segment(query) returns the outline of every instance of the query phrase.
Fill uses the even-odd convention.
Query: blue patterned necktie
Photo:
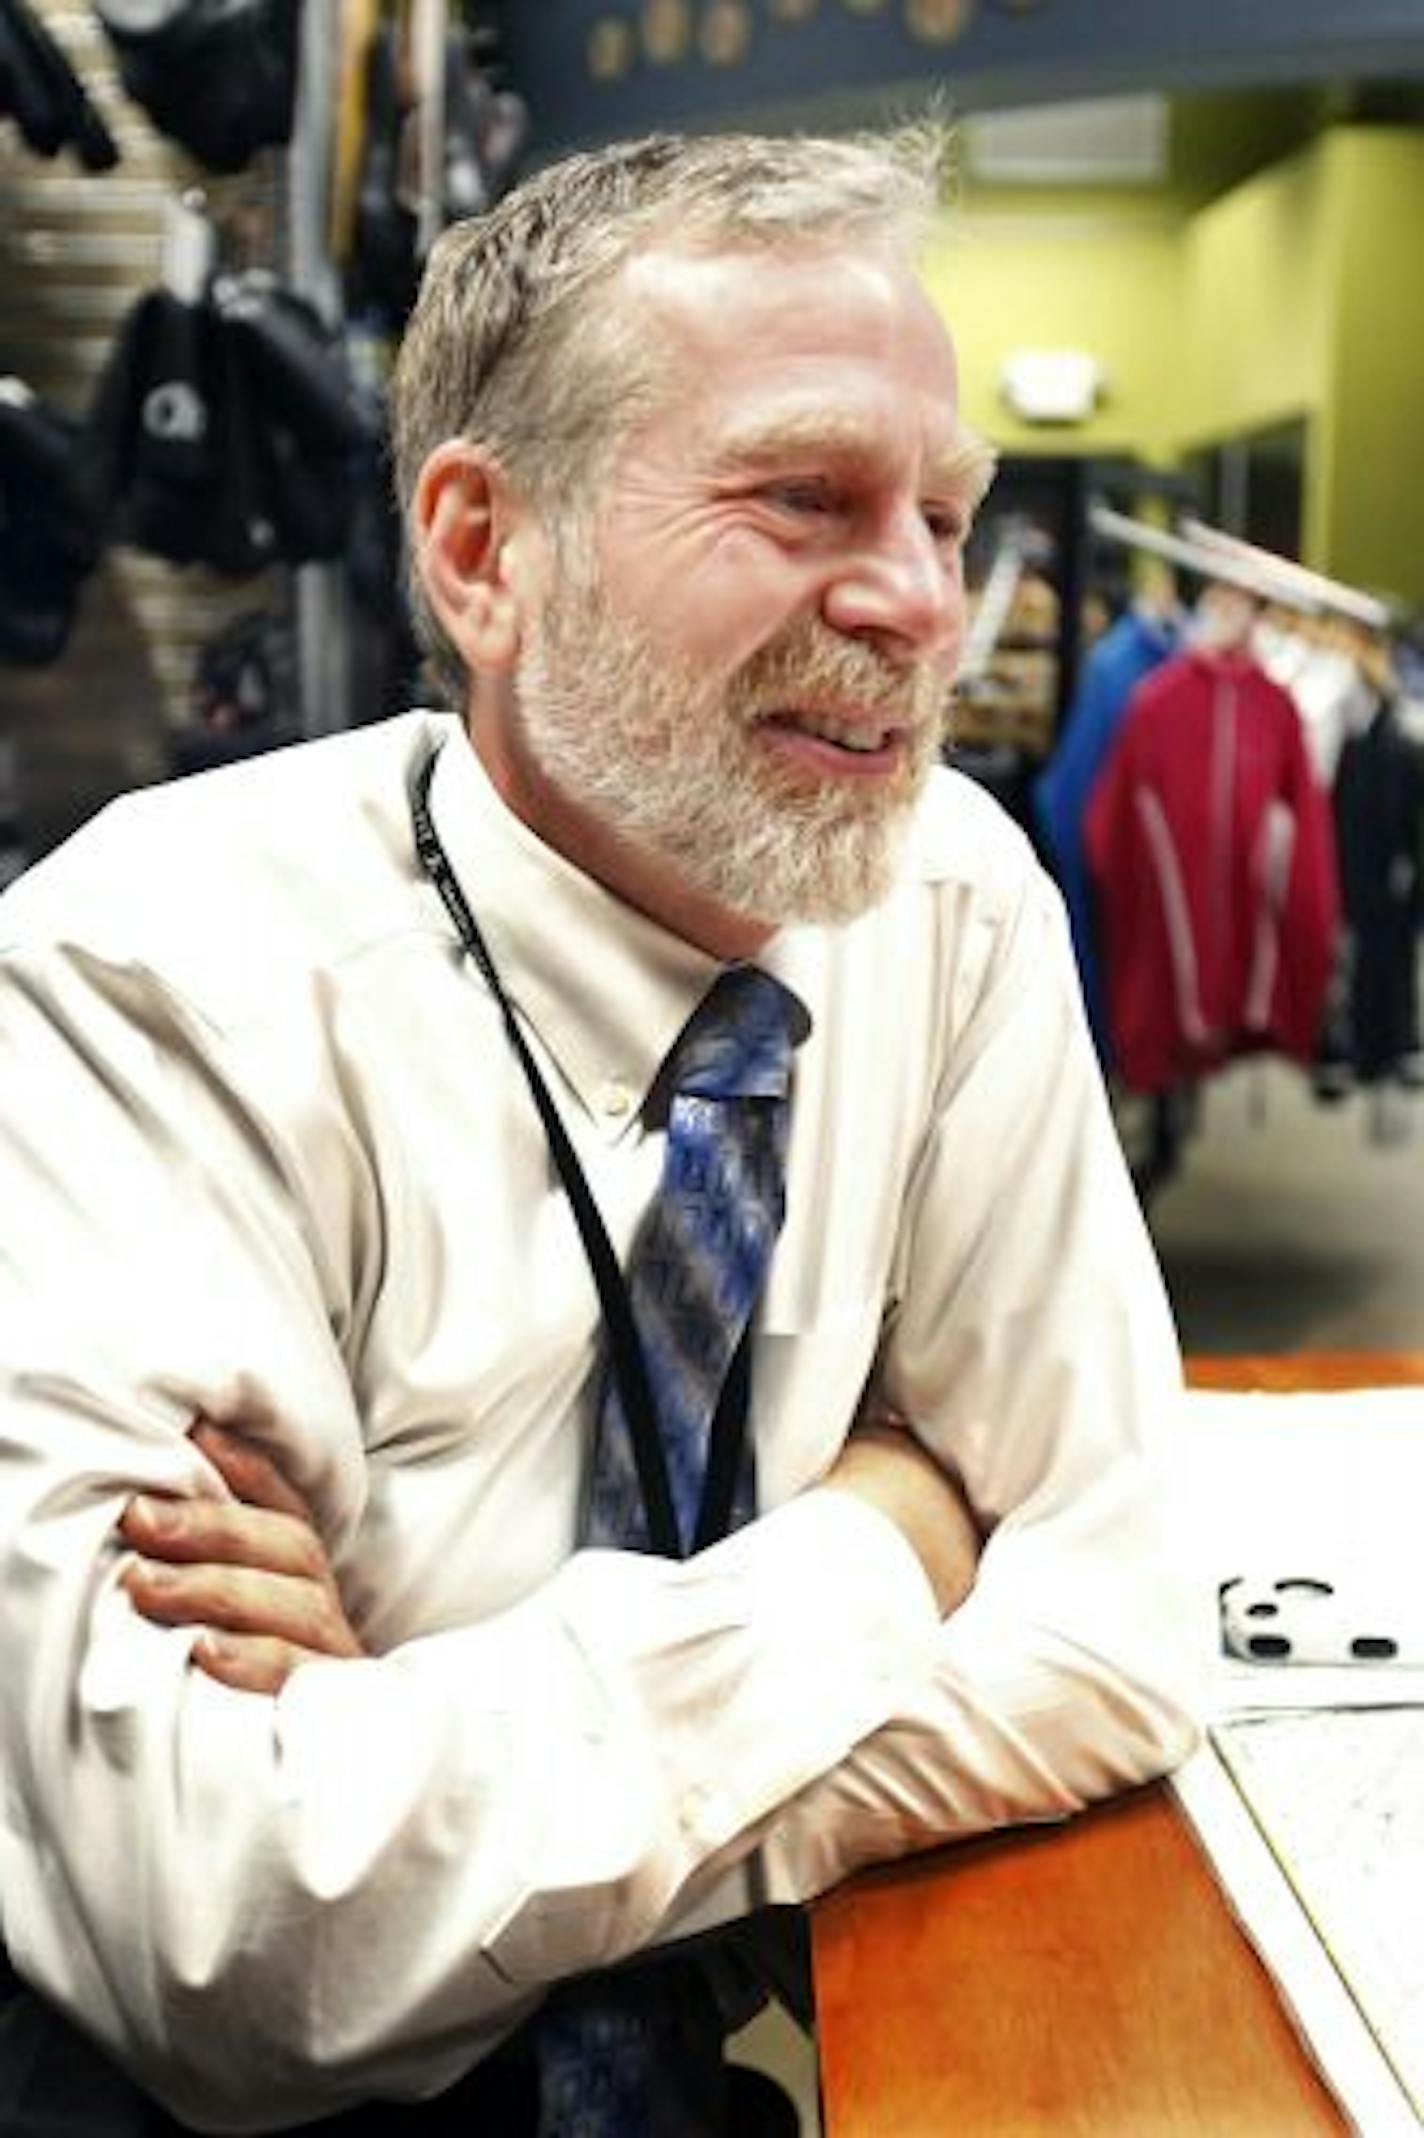
[[[671,1093],[662,1177],[630,1256],[627,1286],[657,1414],[683,1553],[697,1539],[712,1425],[727,1375],[759,1298],[782,1217],[791,1051],[807,1029],[804,1009],[785,987],[753,967],[726,970],[699,1006],[670,1055],[664,1079]],[[678,2089],[678,2018],[634,1976],[623,1981],[615,1974],[572,1983],[554,1992],[538,2024],[542,2138],[660,2138],[668,2113],[656,2105]],[[651,1548],[628,1423],[612,1373],[600,1404],[581,1537],[588,1544],[645,1551]],[[740,1526],[755,1513],[755,1468],[748,1435],[734,1482],[730,1527]]]
[[[634,1246],[627,1278],[629,1298],[654,1398],[683,1554],[693,1549],[706,1474],[711,1426],[731,1363],[758,1299],[782,1217],[791,1051],[804,1013],[786,988],[755,968],[740,965],[721,975],[674,1046],[667,1070],[671,1093],[662,1179]],[[651,1549],[627,1421],[615,1378],[610,1375],[601,1407],[582,1533],[584,1543],[643,1550]],[[733,1495],[732,1528],[755,1512],[754,1465],[746,1446]]]

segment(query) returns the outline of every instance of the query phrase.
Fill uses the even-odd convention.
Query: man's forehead
[[[626,292],[640,311],[652,346],[670,327],[678,420],[684,439],[721,468],[825,453],[841,461],[878,462],[904,448],[907,429],[915,428],[926,480],[936,488],[977,500],[986,485],[991,456],[980,440],[958,421],[954,349],[939,313],[908,257],[894,246],[853,252],[827,237],[770,248],[658,243],[625,262]]]
[[[775,243],[700,242],[663,237],[631,254],[618,271],[624,297],[683,326],[735,331],[735,314],[772,312],[784,306],[788,287],[812,277],[822,291],[853,299],[873,291],[879,303],[903,302],[907,296],[931,303],[909,259],[894,247],[870,244],[859,250],[828,234],[810,233]]]

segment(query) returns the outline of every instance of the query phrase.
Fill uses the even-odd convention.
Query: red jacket
[[[1308,1063],[1315,1053],[1335,957],[1339,902],[1333,825],[1327,798],[1316,782],[1293,701],[1244,654],[1193,650],[1171,658],[1138,687],[1089,803],[1084,838],[1093,879],[1115,1061],[1127,1085],[1148,1092],[1200,1076],[1234,1055],[1270,1046]]]

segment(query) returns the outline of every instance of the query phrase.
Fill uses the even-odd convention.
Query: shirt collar
[[[462,725],[448,721],[429,790],[431,815],[447,856],[485,939],[506,992],[537,1036],[574,1096],[613,1141],[639,1116],[660,1064],[723,965],[618,899],[548,846],[506,806],[490,781]],[[818,931],[786,930],[755,961],[802,995],[817,963],[798,953],[795,939]]]

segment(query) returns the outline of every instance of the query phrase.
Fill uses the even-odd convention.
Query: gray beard
[[[670,659],[635,624],[612,617],[578,566],[567,570],[563,590],[532,631],[519,686],[520,717],[528,751],[546,779],[631,848],[660,856],[683,883],[729,910],[769,925],[848,922],[882,900],[894,880],[912,809],[938,756],[947,678],[938,666],[897,667],[868,645],[839,637],[814,618],[797,624],[761,650],[724,686],[712,685],[696,667]],[[911,722],[912,743],[901,777],[891,782],[807,781],[774,764],[749,732],[758,715],[781,705],[854,702]]]

